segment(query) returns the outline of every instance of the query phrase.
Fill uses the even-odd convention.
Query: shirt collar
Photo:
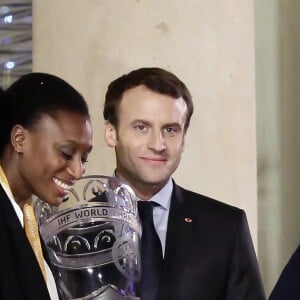
[[[171,199],[173,188],[173,181],[171,177],[169,179],[163,188],[159,190],[156,194],[149,199],[149,200],[157,203],[166,210],[168,211],[170,207]],[[113,174],[114,177],[116,177],[116,169]]]
[[[150,200],[159,204],[166,210],[169,210],[170,206],[172,193],[173,189],[173,182],[171,178],[169,178],[169,179],[163,188],[153,196],[148,200]]]

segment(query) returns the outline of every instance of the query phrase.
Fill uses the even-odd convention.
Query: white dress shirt
[[[155,206],[153,210],[153,220],[155,228],[156,231],[160,239],[162,246],[163,257],[164,257],[165,251],[166,238],[167,230],[167,226],[168,220],[171,201],[171,199],[173,188],[173,182],[171,178],[170,178],[164,187],[157,193],[148,200],[148,201],[152,201],[157,203],[161,205]]]

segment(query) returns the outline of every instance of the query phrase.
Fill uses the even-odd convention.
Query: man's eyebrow
[[[176,127],[180,128],[184,126],[180,126],[182,125],[176,122],[173,123],[168,123],[163,126],[164,127]]]
[[[140,119],[136,119],[134,120],[129,124],[131,124],[140,123],[146,125],[150,125],[152,124],[148,121]]]

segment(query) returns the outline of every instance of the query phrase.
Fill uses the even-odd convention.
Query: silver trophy
[[[131,188],[114,177],[100,176],[85,176],[75,184],[68,195],[59,206],[51,206],[37,198],[34,206],[41,234],[48,252],[57,286],[60,299],[95,299],[111,300],[140,299],[137,291],[141,273],[139,248],[141,232],[136,198]]]

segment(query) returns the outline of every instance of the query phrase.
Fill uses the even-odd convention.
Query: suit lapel
[[[161,282],[161,289],[159,292],[159,299],[163,299],[164,289],[168,289],[168,286],[177,286],[180,276],[179,276],[182,272],[186,258],[189,254],[189,248],[197,221],[198,221],[198,217],[191,212],[185,203],[182,189],[175,185],[175,182],[172,196],[168,224],[164,264],[164,269]]]

